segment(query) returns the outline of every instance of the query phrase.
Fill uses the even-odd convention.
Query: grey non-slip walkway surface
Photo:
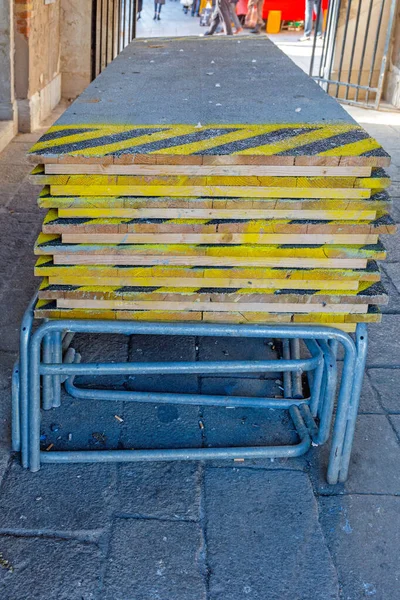
[[[354,123],[353,119],[335,100],[331,98],[266,37],[244,36],[239,39],[235,37],[135,40],[117,58],[80,96],[56,124],[60,125],[91,124],[161,124],[166,123],[197,124],[278,123]]]
[[[390,255],[384,266],[385,284],[392,296],[382,324],[369,327],[371,343],[349,479],[345,486],[329,487],[324,480],[327,448],[314,448],[304,457],[295,460],[234,463],[189,464],[45,466],[37,475],[21,470],[17,458],[10,460],[10,374],[18,351],[18,323],[35,286],[32,248],[43,216],[36,206],[37,191],[24,180],[30,169],[24,154],[38,135],[19,136],[0,157],[0,258],[3,269],[0,284],[0,479],[0,600],[246,600],[360,600],[358,599],[395,600],[400,597],[400,469],[400,405],[397,392],[400,382],[400,234],[389,237]],[[46,413],[43,423],[43,446],[54,443],[56,447],[134,447],[229,443],[262,443],[278,434],[292,442],[290,423],[282,413],[189,407],[87,403],[83,406],[63,396],[63,408]],[[272,349],[261,341],[236,344],[222,340],[179,339],[177,344],[165,339],[121,338],[109,337],[73,341],[86,357],[96,361],[106,349],[108,360],[217,359],[258,358]],[[183,389],[208,393],[263,394],[278,384],[276,379],[206,378],[161,378],[151,381],[138,378],[113,380],[113,385],[146,389]],[[400,222],[400,129],[388,126],[366,126],[392,154],[396,221]]]

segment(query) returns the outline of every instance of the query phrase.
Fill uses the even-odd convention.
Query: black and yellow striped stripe
[[[55,158],[64,156],[79,157],[112,157],[117,159],[137,155],[191,155],[205,157],[222,155],[296,157],[302,156],[349,157],[357,157],[389,159],[388,155],[376,140],[360,127],[352,124],[292,124],[279,123],[267,125],[245,125],[241,124],[196,126],[190,125],[135,125],[92,124],[56,125],[32,147],[31,154],[38,157]]]

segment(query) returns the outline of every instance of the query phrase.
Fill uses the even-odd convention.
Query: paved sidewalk
[[[370,348],[349,482],[330,488],[324,481],[327,450],[314,448],[300,459],[235,463],[210,463],[45,466],[37,475],[22,470],[16,458],[10,458],[10,375],[17,354],[19,320],[37,284],[33,276],[33,244],[44,214],[36,207],[37,190],[25,181],[30,168],[24,154],[42,132],[28,135],[19,135],[0,157],[0,263],[3,267],[0,288],[0,478],[0,599],[5,600],[203,600],[355,600],[371,597],[377,600],[395,600],[400,597],[400,530],[398,526],[400,510],[400,405],[397,392],[400,382],[400,234],[388,237],[389,259],[383,266],[383,279],[392,297],[381,325],[370,326]],[[43,417],[43,447],[53,443],[58,448],[86,448],[214,445],[222,433],[224,443],[261,443],[279,434],[293,439],[286,420],[270,411],[189,407],[87,403],[84,408],[64,395],[62,408],[50,411]],[[103,357],[107,347],[107,360],[164,360],[262,358],[272,349],[261,340],[238,344],[228,340],[166,339],[91,337],[73,342],[89,361]],[[212,378],[188,376],[183,379],[139,377],[102,382],[116,386],[236,394],[263,394],[277,384],[275,379]],[[363,124],[393,156],[394,217],[400,223],[400,125],[386,113],[356,112]]]

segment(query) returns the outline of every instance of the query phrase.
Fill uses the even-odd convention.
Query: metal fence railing
[[[98,76],[104,69],[134,38],[136,34],[136,0],[93,0],[92,21],[92,79]]]
[[[325,32],[321,41],[314,37],[309,74],[331,95],[348,104],[377,108],[381,101],[392,30],[395,17],[397,0],[331,0],[325,18]],[[321,0],[318,0],[318,7],[321,12]]]

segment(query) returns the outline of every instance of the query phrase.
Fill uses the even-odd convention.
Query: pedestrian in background
[[[230,0],[230,5],[229,3],[230,9],[231,19],[235,28],[235,34],[241,33],[243,31],[236,9],[239,0]]]
[[[160,20],[160,16],[162,5],[166,4],[165,3],[165,0],[155,0],[154,4],[155,8],[155,13],[153,19],[154,20]]]
[[[256,34],[260,34],[261,30],[265,25],[262,17],[263,13],[264,0],[249,0],[248,5],[248,11],[245,23],[248,23],[254,29],[251,29],[251,33]]]
[[[321,4],[321,0],[305,0],[305,14],[304,35],[298,40],[302,42],[305,41],[309,41],[311,37],[313,21],[312,19],[314,10],[317,20],[315,27],[315,33],[317,37],[322,37],[322,29],[323,13]]]
[[[213,35],[217,29],[218,25],[223,25],[225,30],[226,35],[232,35],[230,4],[230,0],[216,0],[215,9],[211,19],[211,25],[209,30],[204,34],[207,36]]]

